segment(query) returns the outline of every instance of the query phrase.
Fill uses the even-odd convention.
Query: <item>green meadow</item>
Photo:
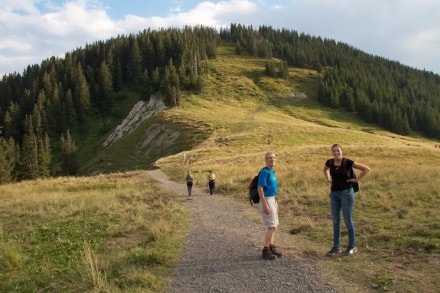
[[[183,242],[188,226],[188,214],[185,208],[175,202],[175,196],[157,188],[145,172],[116,173],[88,177],[47,179],[0,186],[1,225],[0,230],[0,292],[160,292],[165,290],[170,269],[178,262]]]
[[[371,290],[405,292],[435,292],[440,290],[437,280],[439,266],[440,224],[440,149],[435,147],[435,142],[415,136],[407,137],[395,135],[359,121],[350,113],[324,108],[316,102],[316,81],[318,74],[309,70],[291,69],[289,81],[264,77],[264,60],[233,56],[226,53],[224,58],[220,55],[211,65],[213,71],[208,77],[205,94],[201,96],[189,96],[180,108],[165,113],[171,119],[191,120],[210,125],[212,132],[209,138],[187,152],[177,154],[160,159],[157,164],[174,178],[182,178],[186,169],[192,169],[199,181],[205,183],[208,170],[213,169],[217,175],[218,189],[222,195],[246,202],[246,189],[250,180],[264,164],[264,153],[273,150],[277,155],[276,171],[280,187],[279,199],[281,206],[282,230],[293,233],[292,237],[286,240],[299,257],[315,260],[332,280],[336,280],[343,292]],[[371,168],[370,174],[360,182],[361,190],[357,195],[354,214],[359,252],[354,258],[327,258],[323,255],[332,247],[332,225],[328,201],[329,187],[324,180],[323,171],[325,160],[332,157],[330,148],[333,143],[341,143],[345,156],[367,165]],[[347,242],[347,236],[343,235],[343,241]],[[307,97],[303,97],[298,93],[305,93]]]
[[[265,60],[246,56],[236,56],[232,47],[220,45],[216,59],[209,62],[209,71],[201,94],[182,93],[180,107],[167,110],[153,120],[183,134],[180,140],[157,153],[157,159],[143,158],[136,146],[146,135],[139,128],[118,145],[102,152],[111,163],[108,167],[109,174],[86,177],[46,179],[0,186],[1,229],[0,248],[0,291],[91,292],[160,292],[165,290],[170,271],[179,259],[184,237],[189,228],[187,208],[177,201],[175,195],[160,190],[142,169],[155,164],[176,181],[182,181],[186,170],[192,169],[199,184],[205,184],[208,170],[213,169],[217,176],[218,194],[245,203],[248,183],[264,164],[264,155],[268,150],[277,153],[276,171],[280,189],[281,229],[290,236],[283,238],[283,245],[296,256],[316,263],[341,292],[439,292],[438,280],[440,241],[440,148],[435,147],[437,142],[416,136],[399,136],[360,121],[351,113],[322,107],[317,101],[317,83],[320,73],[290,67],[288,79],[269,78],[264,75]],[[332,245],[332,226],[328,201],[329,187],[323,177],[324,161],[331,157],[330,146],[335,143],[341,143],[345,156],[371,167],[371,173],[360,182],[361,190],[357,193],[354,215],[359,253],[352,257],[327,258],[323,255]],[[257,215],[256,207],[249,206],[249,214]],[[113,169],[125,170],[138,169],[120,173]],[[342,241],[346,244],[347,236],[343,234]],[[86,168],[93,169],[93,162]]]

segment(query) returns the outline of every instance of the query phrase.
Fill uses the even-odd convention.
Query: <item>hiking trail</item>
[[[148,171],[148,174],[164,188],[177,193],[180,199],[188,204],[191,215],[191,229],[187,237],[181,261],[174,271],[167,292],[291,292],[336,292],[334,286],[324,279],[319,269],[309,261],[297,258],[282,240],[293,236],[277,231],[276,242],[277,246],[283,253],[283,258],[272,261],[261,260],[261,245],[265,229],[261,221],[258,206],[251,207],[245,200],[241,204],[221,195],[210,195],[207,191],[207,183],[197,184],[193,187],[193,195],[189,198],[185,183],[172,182],[160,169]]]

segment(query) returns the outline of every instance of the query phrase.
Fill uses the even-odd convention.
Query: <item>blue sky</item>
[[[94,41],[103,40],[122,34],[136,33],[147,28],[182,27],[186,25],[203,25],[217,28],[236,23],[255,26],[268,25],[277,28],[283,28],[346,43],[372,55],[377,55],[415,68],[428,70],[440,74],[440,7],[439,0],[246,0],[199,1],[193,0],[61,0],[0,0],[0,77],[8,73],[17,72],[21,74],[28,64],[40,64],[42,60],[52,56],[63,57],[65,53],[76,49]]]
[[[163,17],[172,12],[181,11],[185,11],[190,9],[196,6],[200,1],[179,1],[175,0],[171,1],[167,0],[162,0],[157,1],[151,0],[129,0],[123,1],[119,0],[106,0],[101,2],[108,7],[110,7],[109,14],[112,18],[121,18],[128,14],[134,14],[145,17],[159,16]]]

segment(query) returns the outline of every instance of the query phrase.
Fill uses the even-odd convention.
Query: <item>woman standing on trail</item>
[[[210,170],[208,176],[208,186],[210,194],[213,195],[215,192],[215,185],[216,175],[212,172],[214,171]]]
[[[185,178],[187,186],[188,194],[190,197],[192,194],[192,190],[194,179],[193,175],[191,174],[190,170],[188,170]]]
[[[348,246],[344,253],[346,255],[351,255],[357,251],[355,239],[355,229],[352,217],[352,213],[354,206],[355,197],[353,187],[352,185],[356,183],[370,171],[370,168],[364,165],[343,157],[342,152],[342,147],[338,144],[334,144],[331,149],[332,150],[333,158],[326,161],[323,171],[326,181],[331,184],[330,202],[332,219],[333,219],[333,248],[325,255],[332,256],[341,253],[340,244],[341,232],[340,226],[341,210],[343,215],[345,224],[348,230],[349,241]],[[362,171],[357,178],[351,179],[350,178],[349,174],[351,167]]]

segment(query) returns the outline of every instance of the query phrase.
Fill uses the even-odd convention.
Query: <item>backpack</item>
[[[258,192],[258,178],[261,171],[257,175],[253,177],[248,187],[249,192],[248,193],[248,198],[251,205],[258,204],[260,200]],[[270,173],[268,173],[268,178],[270,175]]]
[[[346,161],[347,160],[343,159],[342,165],[346,171],[347,175],[348,175],[349,179],[356,179],[356,175],[352,167],[348,170],[347,169],[346,165]],[[355,193],[359,191],[359,184],[358,182],[354,182],[352,183],[351,183],[353,190]]]

